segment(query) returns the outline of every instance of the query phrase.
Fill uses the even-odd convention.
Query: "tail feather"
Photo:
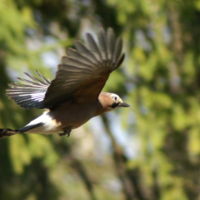
[[[0,129],[0,139],[8,137],[16,134],[23,133],[27,132],[28,131],[37,127],[42,126],[45,124],[41,122],[39,123],[30,125],[30,123],[23,127],[18,130],[8,129]]]
[[[24,133],[30,130],[40,126],[43,126],[45,124],[42,122],[39,123],[30,125],[30,123],[23,127],[18,130],[19,133]]]
[[[19,130],[5,129],[0,129],[0,139],[8,137],[16,134],[20,133]]]

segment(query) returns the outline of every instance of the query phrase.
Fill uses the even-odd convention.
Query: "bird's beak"
[[[130,105],[126,103],[122,102],[124,103],[120,104],[120,107],[130,107]]]

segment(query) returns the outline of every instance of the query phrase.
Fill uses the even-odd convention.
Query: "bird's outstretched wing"
[[[7,94],[9,97],[9,98],[13,100],[19,105],[23,108],[28,109],[36,107],[41,109],[44,108],[43,103],[44,98],[46,91],[50,84],[50,82],[46,79],[37,71],[36,71],[38,75],[39,79],[34,77],[27,73],[25,73],[31,80],[32,81],[28,80],[19,78],[17,78],[26,84],[19,84],[13,83],[8,85],[11,87],[7,90]]]
[[[116,39],[115,34],[112,28],[108,28],[106,34],[104,32],[102,28],[98,35],[98,45],[92,36],[88,32],[87,36],[88,48],[80,42],[75,42],[75,46],[77,50],[71,49],[73,48],[68,48],[67,52],[67,56],[62,58],[62,63],[58,67],[58,71],[55,79],[51,83],[46,93],[43,103],[44,107],[48,108],[53,109],[59,106],[63,103],[69,100],[78,103],[88,103],[96,101],[109,76],[112,71],[119,67],[122,62],[125,54],[121,55],[122,47],[122,40],[120,37]]]

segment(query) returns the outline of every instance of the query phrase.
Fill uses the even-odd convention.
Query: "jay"
[[[25,84],[20,84],[12,83],[7,91],[8,97],[16,102],[20,106],[25,109],[37,108],[42,109],[47,108],[40,116],[33,120],[23,127],[17,130],[7,129],[0,129],[0,138],[8,137],[9,136],[20,133],[26,133],[49,134],[57,133],[61,136],[66,135],[70,135],[71,130],[79,127],[95,116],[97,116],[120,107],[130,107],[126,102],[125,104],[117,94],[105,92],[101,92],[111,72],[118,68],[124,60],[124,54],[122,54],[122,41],[121,37],[116,38],[115,34],[112,28],[107,28],[106,34],[102,28],[97,35],[97,43],[94,39],[91,34],[87,33],[87,38],[88,48],[82,42],[78,41],[74,43],[76,50],[72,48],[67,48],[67,56],[62,57],[62,64],[59,64],[55,79],[50,82],[37,71],[38,79],[29,74],[25,73],[31,80],[17,78]]]

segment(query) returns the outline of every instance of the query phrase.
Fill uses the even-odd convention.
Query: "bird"
[[[61,136],[70,136],[71,131],[81,126],[94,117],[121,107],[129,107],[116,93],[101,92],[110,74],[121,65],[125,57],[125,53],[122,53],[123,42],[121,37],[117,37],[113,29],[109,27],[106,31],[102,28],[98,31],[96,39],[91,33],[86,33],[87,46],[79,40],[74,42],[75,48],[71,47],[67,48],[67,55],[62,57],[62,62],[58,66],[58,70],[54,79],[50,81],[43,76],[40,72],[36,70],[37,78],[35,76],[25,73],[28,79],[17,78],[23,83],[11,83],[6,91],[8,97],[16,102],[20,106],[25,109],[37,108],[38,109],[45,109],[45,111],[39,116],[31,121],[23,127],[17,130],[9,129],[0,129],[0,138],[4,138],[10,136],[21,133],[31,133],[48,135],[56,133]]]

